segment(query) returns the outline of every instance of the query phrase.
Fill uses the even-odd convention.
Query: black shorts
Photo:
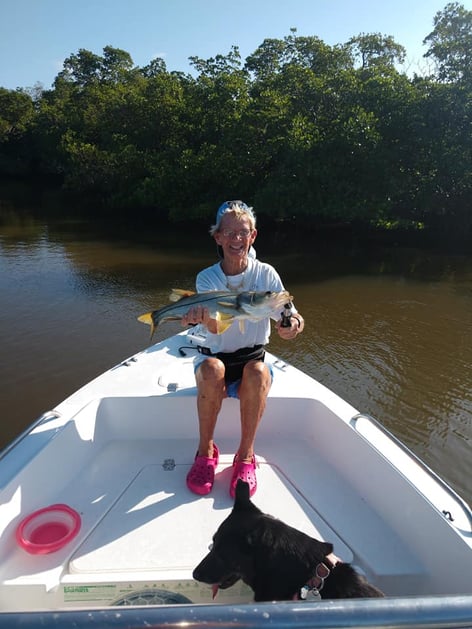
[[[244,367],[249,361],[264,361],[265,355],[264,345],[257,345],[250,348],[242,348],[234,352],[227,353],[221,352],[213,355],[220,359],[225,365],[225,382],[234,382],[241,379]]]

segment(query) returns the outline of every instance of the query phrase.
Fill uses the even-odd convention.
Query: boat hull
[[[192,571],[206,553],[214,532],[233,507],[228,490],[234,453],[239,439],[239,401],[225,399],[215,435],[221,454],[212,494],[201,498],[187,490],[184,479],[195,454],[197,439],[196,390],[193,369],[200,337],[182,334],[156,344],[107,371],[52,410],[3,453],[0,463],[0,611],[55,610],[146,604],[212,604],[211,587],[192,580]],[[470,509],[449,487],[379,425],[307,375],[269,353],[275,377],[256,441],[258,486],[254,501],[262,510],[315,537],[333,542],[335,554],[350,562],[390,597],[455,596],[468,594],[472,580],[472,521]],[[81,531],[63,548],[50,554],[31,555],[18,545],[15,534],[21,520],[36,510],[55,503],[67,504],[81,515]],[[232,605],[251,602],[252,592],[241,582],[219,593],[217,602]]]

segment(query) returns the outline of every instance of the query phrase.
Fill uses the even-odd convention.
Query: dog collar
[[[317,600],[321,599],[320,593],[324,586],[325,579],[328,578],[332,570],[342,561],[332,553],[331,553],[325,557],[323,562],[318,563],[315,568],[315,573],[301,589],[299,593],[294,596],[294,600]]]

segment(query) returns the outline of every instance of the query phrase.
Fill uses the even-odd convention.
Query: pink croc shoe
[[[187,474],[186,481],[187,487],[194,493],[201,495],[205,495],[211,492],[214,483],[215,469],[218,464],[219,458],[219,451],[215,443],[213,445],[213,457],[198,456],[198,451],[191,469]]]
[[[254,455],[253,454],[251,462],[237,461],[237,455],[235,455],[233,463],[233,473],[229,491],[231,497],[234,499],[237,482],[240,479],[249,484],[250,496],[253,496],[257,488],[257,482],[255,470],[256,470],[257,463]]]

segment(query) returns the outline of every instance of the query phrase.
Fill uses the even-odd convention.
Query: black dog
[[[240,579],[254,590],[254,601],[272,601],[293,600],[301,598],[329,598],[382,597],[383,593],[372,585],[349,564],[342,563],[333,553],[332,544],[316,540],[277,519],[265,514],[250,501],[248,484],[239,480],[236,489],[235,502],[232,512],[222,523],[213,537],[213,544],[209,553],[193,571],[193,579],[212,585],[214,597],[219,589],[227,589]]]

